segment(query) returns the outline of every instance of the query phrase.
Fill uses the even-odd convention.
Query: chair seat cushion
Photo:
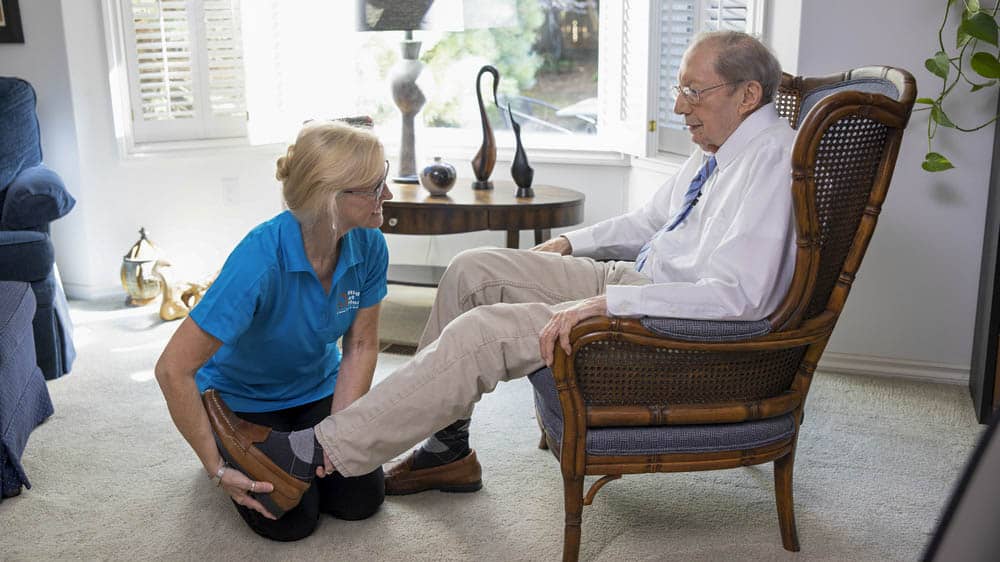
[[[0,228],[7,230],[16,230],[39,227],[64,216],[72,210],[76,201],[66,189],[60,176],[43,164],[39,164],[21,171],[7,188],[0,217]]]
[[[33,282],[45,279],[51,271],[54,263],[54,251],[50,238],[46,233],[34,231],[0,231],[0,280]]]
[[[586,451],[592,455],[611,455],[615,456],[684,453],[718,452],[756,448],[786,440],[794,435],[795,427],[792,413],[781,416],[742,423],[718,424],[598,428],[587,430]],[[555,441],[561,441],[563,429],[562,411],[551,370],[546,368],[529,375],[529,380],[534,387],[536,408],[546,432]]]
[[[690,341],[739,341],[767,334],[771,331],[770,322],[766,319],[750,321],[695,320],[678,318],[658,317],[644,317],[639,321],[645,328],[659,335],[676,339]]]

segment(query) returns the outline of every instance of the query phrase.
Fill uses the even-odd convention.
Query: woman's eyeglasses
[[[385,171],[383,177],[373,189],[361,190],[353,190],[349,189],[341,190],[340,193],[361,195],[371,197],[375,199],[380,198],[386,186],[390,166],[388,159],[385,162]]]

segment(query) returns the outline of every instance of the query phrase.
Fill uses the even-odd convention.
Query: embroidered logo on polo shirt
[[[337,304],[337,314],[345,313],[359,308],[360,298],[360,291],[354,290],[348,290],[340,293]]]

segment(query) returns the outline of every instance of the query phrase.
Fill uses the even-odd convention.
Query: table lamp
[[[416,165],[414,124],[416,116],[427,100],[416,82],[425,65],[419,60],[421,41],[413,39],[413,31],[424,30],[447,31],[461,31],[465,29],[513,25],[517,23],[516,7],[513,0],[503,0],[488,2],[481,0],[357,0],[357,30],[362,31],[405,31],[405,37],[401,44],[402,60],[390,71],[392,98],[402,114],[402,124],[398,176],[394,178],[395,183],[419,183]]]

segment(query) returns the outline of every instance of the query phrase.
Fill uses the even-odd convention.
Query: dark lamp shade
[[[516,26],[518,22],[515,0],[357,0],[357,31],[408,31],[417,30],[460,31],[466,29]]]

